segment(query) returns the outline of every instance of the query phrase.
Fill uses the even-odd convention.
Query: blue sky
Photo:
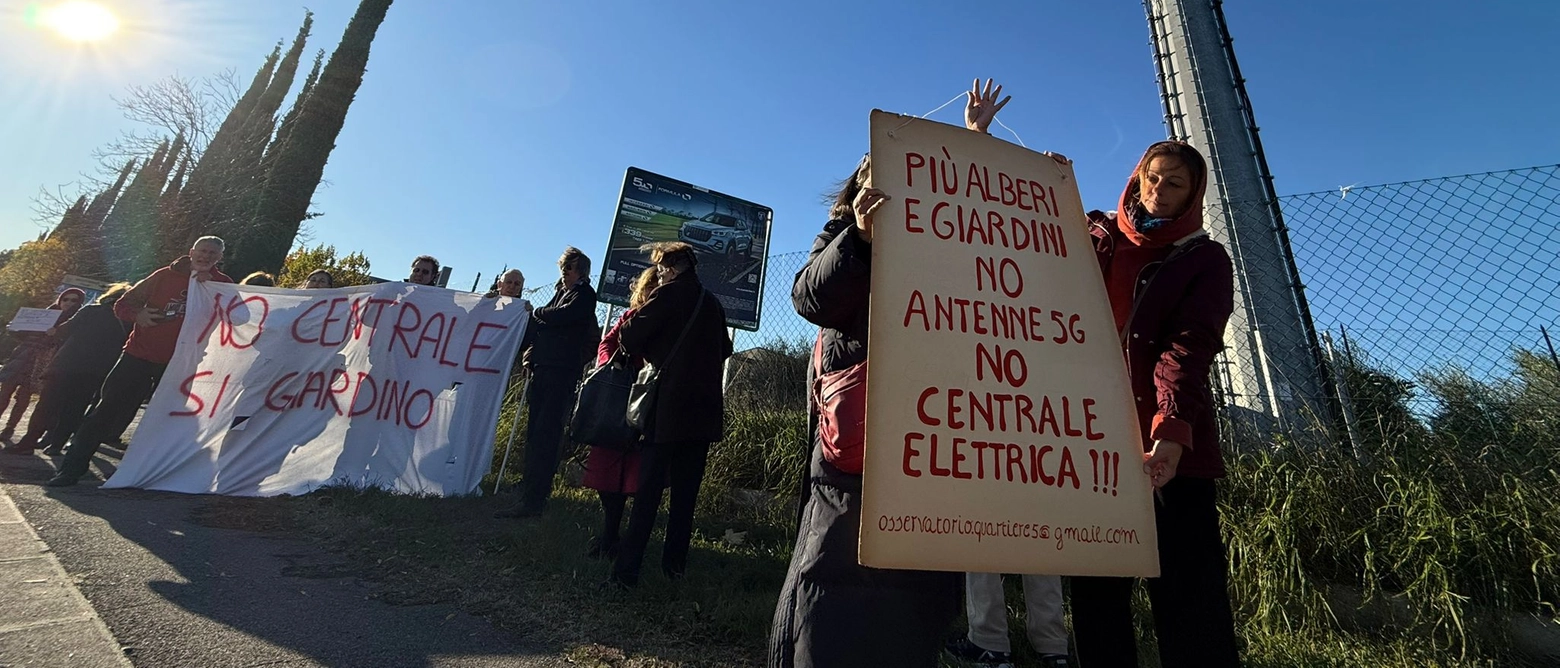
[[[378,34],[367,74],[315,198],[314,240],[368,253],[377,275],[399,278],[411,256],[429,252],[455,268],[451,286],[469,287],[478,270],[488,279],[504,264],[521,268],[535,286],[552,277],[559,250],[571,243],[600,259],[624,171],[630,164],[773,207],[773,251],[804,250],[825,219],[819,194],[853,167],[866,145],[867,113],[873,107],[920,115],[965,89],[973,76],[995,76],[1015,98],[1001,116],[1032,147],[1063,152],[1075,159],[1086,206],[1111,207],[1141,148],[1164,135],[1141,4],[1136,1],[963,3],[835,2],[437,2],[398,0]],[[1280,194],[1556,163],[1560,153],[1555,63],[1560,63],[1560,2],[1315,1],[1226,3],[1226,11]],[[91,167],[90,152],[126,127],[109,95],[174,73],[198,77],[232,67],[245,83],[276,40],[292,38],[303,12],[297,4],[205,0],[99,0],[124,15],[127,24],[114,38],[85,48],[21,25],[22,1],[0,3],[0,147],[0,247],[12,247],[38,234],[30,202],[39,187],[66,184]],[[310,49],[333,49],[357,3],[343,0],[312,0],[316,21]],[[961,106],[956,101],[933,118],[958,124]]]

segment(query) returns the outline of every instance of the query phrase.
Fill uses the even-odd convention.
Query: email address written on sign
[[[887,533],[951,534],[972,537],[978,542],[988,537],[1054,541],[1055,549],[1062,550],[1070,544],[1138,545],[1142,543],[1136,529],[1089,526],[1057,526],[1021,521],[988,521],[958,517],[943,517],[923,515],[885,515],[877,518],[878,530]]]

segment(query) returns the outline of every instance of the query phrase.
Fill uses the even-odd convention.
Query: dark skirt
[[[950,626],[962,610],[963,573],[878,569],[858,565],[861,477],[840,472],[822,460],[820,448],[814,445],[810,475],[802,498],[804,505],[792,559],[777,606],[769,642],[768,665],[776,668],[846,666],[936,666]]]

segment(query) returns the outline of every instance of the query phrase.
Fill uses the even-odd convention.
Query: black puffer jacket
[[[809,469],[803,480],[802,503],[797,540],[771,628],[768,663],[773,668],[822,668],[826,666],[858,666],[935,667],[949,626],[961,609],[962,574],[868,568],[857,563],[861,517],[861,476],[843,472],[823,460],[817,434],[817,417],[810,412],[811,448]],[[871,248],[854,233],[850,221],[831,220],[816,240],[806,266],[794,278],[792,297],[797,313],[821,328],[823,371],[843,369],[867,359]]]

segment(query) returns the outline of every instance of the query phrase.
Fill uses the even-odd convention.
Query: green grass
[[[1456,406],[1429,423],[1381,412],[1358,450],[1277,445],[1228,456],[1229,477],[1221,483],[1220,505],[1230,560],[1230,591],[1248,666],[1468,666],[1523,665],[1505,624],[1515,614],[1555,618],[1560,591],[1560,459],[1553,411],[1507,411],[1481,398],[1484,414]],[[400,602],[450,601],[586,665],[744,665],[761,663],[771,615],[795,533],[795,493],[808,456],[805,414],[799,409],[728,411],[728,439],[712,448],[688,579],[667,583],[654,567],[660,545],[652,544],[644,586],[631,593],[601,591],[608,565],[582,556],[600,518],[593,492],[560,486],[546,518],[528,523],[488,519],[505,501],[490,498],[432,499],[335,489],[291,501],[298,522],[385,586]],[[494,469],[483,489],[502,473],[506,486],[518,482],[524,429],[506,472],[496,471],[511,417],[501,420]],[[1024,640],[1021,599],[1011,591],[1014,643],[1020,665],[1034,660]],[[1150,628],[1145,596],[1136,603],[1141,633]],[[1152,638],[1144,637],[1144,661],[1153,661]],[[742,535],[741,545],[721,540],[729,532]],[[1479,387],[1457,386],[1455,391],[1476,396]]]
[[[294,520],[357,568],[360,576],[383,583],[383,599],[392,604],[453,603],[517,634],[522,640],[548,647],[592,665],[757,665],[785,568],[788,546],[751,540],[735,546],[721,540],[730,525],[705,518],[698,523],[687,578],[672,583],[656,569],[660,540],[651,542],[641,587],[627,592],[603,588],[610,563],[585,557],[587,544],[600,520],[595,495],[587,490],[559,488],[544,518],[525,521],[490,519],[490,514],[511,502],[506,496],[470,498],[420,498],[375,491],[332,489],[290,501]]]

